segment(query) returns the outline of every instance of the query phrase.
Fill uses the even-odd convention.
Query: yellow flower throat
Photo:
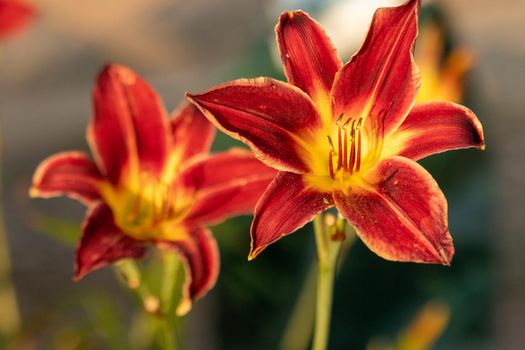
[[[159,179],[154,179],[146,173],[142,173],[139,181],[133,181],[133,183],[114,187],[108,184],[104,185],[102,193],[106,201],[112,209],[117,226],[122,229],[124,233],[136,239],[175,239],[180,238],[181,232],[179,232],[178,225],[187,214],[193,203],[193,197],[174,182],[164,182]]]

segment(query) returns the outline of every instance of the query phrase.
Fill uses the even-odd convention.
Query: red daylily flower
[[[17,0],[0,0],[0,40],[2,40],[9,36],[14,34],[25,27],[34,17],[35,13],[34,9],[27,3]]]
[[[250,259],[255,257],[270,244],[308,223],[319,213],[333,206],[355,227],[358,235],[373,252],[388,260],[449,264],[455,251],[448,228],[446,199],[431,175],[415,161],[429,155],[448,150],[471,147],[484,148],[482,127],[475,115],[465,107],[447,102],[413,105],[419,84],[419,74],[413,58],[413,47],[417,32],[419,1],[411,0],[400,7],[377,9],[366,39],[361,48],[344,66],[321,26],[302,11],[282,13],[276,28],[277,41],[288,83],[266,78],[242,79],[220,85],[203,94],[186,96],[221,130],[249,145],[258,158],[280,171],[257,204],[251,233],[252,241]]]
[[[93,95],[95,111],[94,118],[87,131],[87,137],[95,162],[82,152],[63,152],[44,160],[36,170],[30,194],[34,197],[48,197],[66,195],[79,200],[90,208],[83,226],[83,235],[76,253],[76,278],[123,258],[139,258],[144,255],[146,245],[153,244],[162,249],[172,249],[178,253],[186,268],[186,281],[180,310],[187,310],[191,300],[203,296],[215,283],[219,269],[219,254],[217,244],[206,225],[219,223],[228,217],[253,212],[255,203],[277,172],[258,161],[249,150],[236,149],[213,155],[208,154],[215,132],[213,127],[195,106],[187,104],[174,112],[172,118],[168,119],[160,98],[148,84],[132,71],[120,65],[108,65],[99,75]]]

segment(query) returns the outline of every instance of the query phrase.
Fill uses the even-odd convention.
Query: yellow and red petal
[[[93,153],[97,155],[97,160],[108,178],[114,184],[118,184],[123,174],[128,175],[127,171],[145,171],[154,175],[160,175],[165,164],[171,142],[171,136],[167,116],[160,98],[150,85],[135,73],[124,66],[113,64],[105,67],[99,74],[93,94],[95,113],[93,122],[88,132],[88,137]]]
[[[176,251],[184,264],[186,275],[182,293],[182,297],[176,310],[178,315],[183,315],[190,311],[193,301],[203,297],[216,283],[220,268],[220,257],[217,243],[210,230],[202,227],[198,227],[191,230],[187,239],[178,241],[160,241],[155,244],[161,249],[167,249]]]
[[[17,0],[0,0],[0,40],[2,40],[9,36],[14,34],[22,29],[34,18],[35,14],[34,8],[25,2]]]
[[[343,113],[350,118],[364,118],[365,126],[369,133],[377,138],[387,135],[401,124],[413,105],[420,82],[420,76],[413,58],[413,45],[418,32],[417,25],[420,0],[409,0],[403,6],[378,9],[374,15],[368,34],[361,48],[341,70],[336,77],[332,91],[334,103],[334,118]]]
[[[41,162],[34,174],[30,191],[31,197],[37,197],[48,198],[58,196],[65,195],[78,200],[87,205],[89,205],[100,198],[99,186],[102,180],[101,175],[95,163],[83,152],[70,151],[59,153],[48,158]]]
[[[338,210],[356,229],[357,234],[370,249],[378,255],[388,260],[409,262],[450,264],[454,251],[452,240],[448,229],[447,204],[445,197],[435,181],[427,171],[414,161],[403,157],[391,157],[380,162],[365,175],[366,187],[353,187],[345,191],[334,191],[334,201]]]
[[[433,102],[416,105],[396,132],[392,133],[385,142],[384,147],[385,152],[398,155],[417,160],[433,154],[451,150],[474,147],[482,149],[485,147],[482,125],[473,112],[464,106],[449,102]]]
[[[314,131],[321,126],[320,118],[313,102],[306,93],[292,85],[267,78],[242,79],[220,85],[205,93],[198,95],[187,95],[191,102],[201,109],[211,122],[225,133],[248,144],[260,160],[277,169],[303,173],[310,170],[300,154],[305,153],[303,139],[307,137],[311,137]]]
[[[255,205],[265,190],[276,175],[277,171],[267,166],[255,158],[251,151],[239,149],[234,149],[216,155],[200,158],[190,165],[180,174],[185,186],[189,191],[194,193],[195,201],[190,211],[184,221],[187,226],[195,226],[217,224],[229,217],[253,213]]]
[[[254,219],[252,223],[251,232],[251,249],[249,257],[250,260],[254,258],[259,254],[269,245],[302,227],[309,222],[319,213],[333,205],[331,193],[323,193],[313,189],[308,186],[301,175],[285,172],[279,172],[262,196],[256,206]]]
[[[303,10],[282,13],[275,29],[277,42],[284,68],[284,72],[289,82],[305,91],[318,105],[329,100],[329,96],[336,73],[341,68],[342,64],[332,42],[319,23],[314,20]]]
[[[172,146],[173,151],[180,156],[180,161],[183,161],[201,153],[206,153],[210,150],[215,134],[215,129],[213,126],[199,110],[198,108],[193,105],[185,102],[181,107],[174,112],[170,121],[173,141]]]
[[[88,214],[83,224],[83,232],[81,240],[76,252],[75,280],[80,279],[88,273],[106,266],[121,259],[128,258],[137,259],[143,257],[145,250],[144,243],[133,239],[123,233],[115,224],[111,210],[106,204],[102,203],[92,209]]]

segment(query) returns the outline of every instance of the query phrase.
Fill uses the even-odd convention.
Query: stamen
[[[349,118],[343,125],[342,128],[344,132],[344,144],[343,148],[344,150],[342,164],[343,162],[343,169],[346,170],[348,169],[348,147],[347,132],[346,130],[348,125],[352,119],[353,118]]]
[[[356,128],[357,128],[357,147],[356,154],[357,152],[356,168],[356,172],[359,172],[360,170],[361,158],[361,129],[360,129],[362,121],[362,119],[361,117],[358,121]]]
[[[356,122],[355,119],[352,123],[351,130],[351,144],[350,157],[348,169],[350,174],[352,175],[355,162],[355,126]]]
[[[329,169],[330,175],[332,179],[335,179],[335,175],[333,167],[333,159],[334,147],[331,139],[330,136],[327,136],[330,148],[328,157],[329,163]]]
[[[338,163],[337,170],[339,170],[342,166],[343,162],[342,151],[342,139],[341,132],[342,132],[340,124],[342,119],[344,115],[342,112],[336,122],[336,124],[338,128]]]

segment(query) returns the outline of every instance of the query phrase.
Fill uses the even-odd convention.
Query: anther
[[[339,126],[344,115],[344,113],[341,113],[338,118],[336,122],[336,125]]]
[[[333,158],[334,148],[333,143],[329,135],[327,137],[329,144],[329,152],[328,156],[329,168],[330,175],[332,179],[335,179],[335,175],[333,165]]]
[[[343,125],[342,127],[345,131],[348,125],[352,120],[352,118],[349,118]]]

